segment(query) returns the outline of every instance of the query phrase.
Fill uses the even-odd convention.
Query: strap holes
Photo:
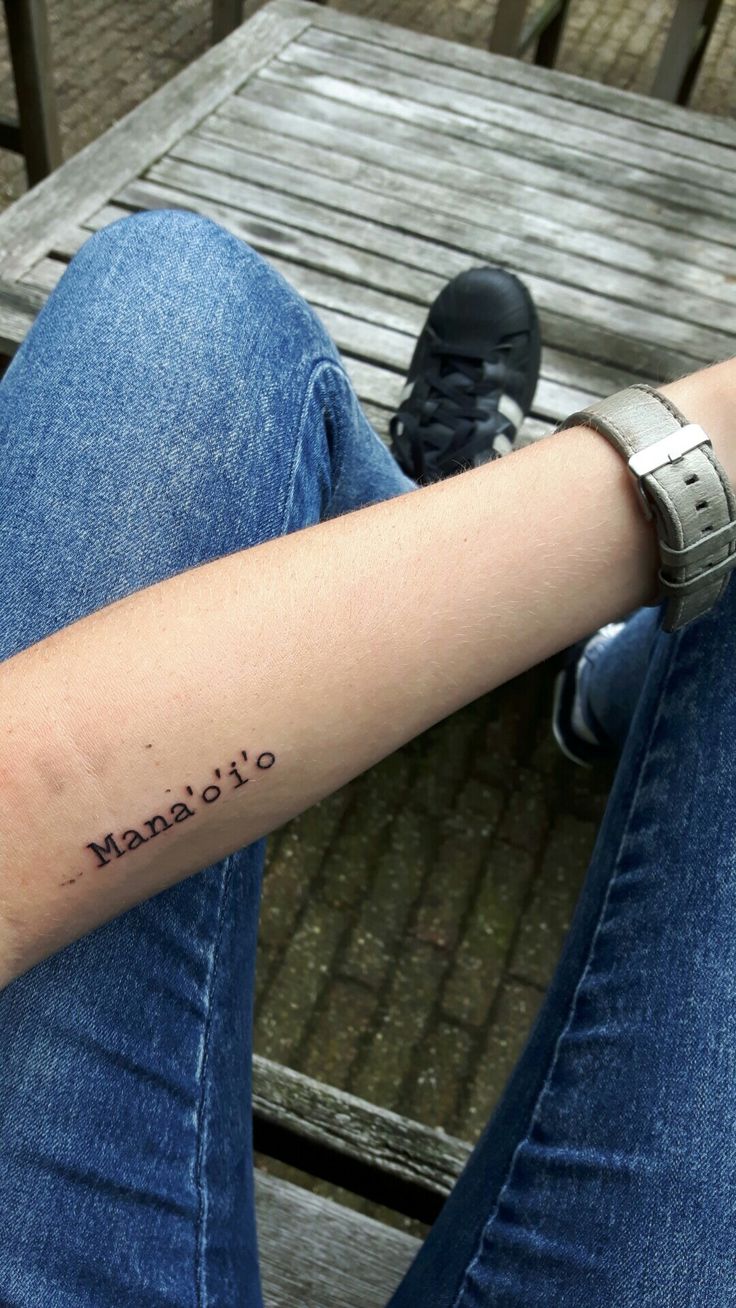
[[[699,511],[707,507],[708,503],[707,499],[699,502],[695,506],[696,510]]]
[[[686,485],[690,485],[698,481],[698,474],[692,474],[684,479]]]
[[[713,531],[713,524],[708,524],[708,525],[701,527],[701,533],[706,534]]]

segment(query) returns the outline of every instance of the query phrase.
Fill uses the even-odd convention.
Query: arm
[[[606,439],[576,427],[470,473],[191,569],[103,608],[0,665],[0,985],[109,918],[269,832],[446,715],[608,621],[654,599],[658,556],[654,532],[639,510],[633,480]],[[727,435],[736,392],[735,360],[664,388],[692,420],[702,423],[731,479],[736,480],[736,441]]]

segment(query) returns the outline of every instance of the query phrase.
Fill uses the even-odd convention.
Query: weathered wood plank
[[[444,284],[444,279],[434,273],[394,262],[389,258],[319,235],[308,227],[288,225],[281,220],[276,205],[270,204],[267,218],[245,212],[197,195],[186,196],[174,188],[148,179],[132,183],[118,194],[122,206],[111,203],[91,216],[84,227],[67,229],[55,242],[54,249],[63,257],[71,257],[91,231],[123,217],[131,210],[150,208],[188,208],[217,222],[269,256],[280,256],[380,290],[390,285],[403,296],[420,304],[429,304]]]
[[[204,194],[192,194],[192,190],[202,190],[198,183],[186,182],[186,193],[168,182],[152,181],[158,167],[143,181],[130,183],[119,195],[120,202],[132,208],[192,208],[225,226],[266,255],[285,253],[289,258],[360,280],[381,290],[387,285],[411,299],[428,305],[447,280],[469,266],[468,255],[359,218],[354,218],[290,196],[214,174],[204,184]],[[602,315],[597,322],[581,322],[572,315],[561,314],[556,301],[540,303],[537,297],[545,342],[568,352],[607,361],[630,374],[660,382],[692,369],[693,357],[673,349],[663,335],[654,344],[628,337],[609,324],[610,315]],[[225,193],[227,203],[211,198]],[[384,252],[378,256],[370,249],[371,244]],[[162,161],[161,171],[167,170],[170,162]]]
[[[441,84],[455,91],[467,92],[536,116],[543,122],[561,122],[564,130],[574,128],[580,131],[579,142],[598,139],[609,148],[615,151],[643,149],[642,161],[654,150],[658,157],[659,170],[664,171],[676,161],[689,165],[696,158],[696,166],[725,173],[727,183],[733,184],[736,167],[736,128],[730,146],[701,142],[696,152],[692,148],[692,137],[653,125],[622,118],[617,112],[599,110],[592,106],[561,99],[554,91],[541,91],[530,86],[494,77],[491,68],[484,74],[455,67],[451,64],[420,59],[403,45],[377,46],[360,38],[343,36],[333,31],[313,27],[305,30],[298,43],[334,54],[339,58],[350,58],[385,66],[414,77],[418,76],[431,84]],[[720,190],[720,183],[715,180],[709,183]]]
[[[376,405],[364,400],[359,396],[363,412],[374,430],[386,445],[390,444],[389,424],[391,416],[391,411],[383,406]],[[532,429],[527,437],[525,432],[525,438],[531,443],[535,438],[535,434]]]
[[[558,173],[549,167],[520,169],[505,153],[384,114],[304,90],[285,65],[270,66],[220,106],[220,114],[377,163],[410,176],[430,176],[433,180],[485,197],[495,214],[499,211],[519,229],[520,213],[526,233],[528,218],[553,230],[546,242],[575,244],[576,249],[620,266],[708,292],[718,296],[727,278],[733,278],[734,251],[730,248],[627,215],[626,220],[609,207],[607,191],[598,197],[598,204],[560,194],[556,185]]]
[[[681,210],[671,204],[661,187],[652,195],[618,186],[619,176],[606,167],[605,160],[559,148],[553,140],[516,134],[512,123],[489,128],[477,119],[405,96],[406,88],[389,90],[281,61],[272,61],[259,75],[261,79],[288,80],[326,99],[336,99],[355,108],[437,132],[441,143],[454,139],[493,155],[500,176],[507,177],[512,186],[525,185],[590,203],[594,195],[625,223],[629,217],[681,233],[687,231],[702,240],[715,241],[732,248],[736,241],[734,225],[720,216]],[[385,124],[375,123],[377,130]]]
[[[217,170],[228,180],[254,180],[287,193],[318,201],[327,208],[352,214],[358,206],[364,215],[386,225],[453,247],[469,256],[512,267],[525,276],[539,305],[553,302],[559,311],[591,323],[614,320],[622,333],[652,343],[664,342],[696,358],[709,361],[732,353],[733,337],[698,323],[703,307],[692,304],[696,321],[686,321],[639,305],[632,290],[631,301],[598,292],[603,273],[599,272],[581,285],[592,285],[597,289],[579,290],[580,275],[570,284],[557,280],[556,269],[536,255],[532,248],[467,219],[461,214],[445,214],[432,207],[367,190],[310,173],[297,164],[288,165],[191,134],[176,143],[165,161],[151,172],[157,178],[163,165],[170,169],[174,162],[198,166],[199,170]],[[644,305],[656,303],[656,283],[651,283],[651,294],[643,297]],[[671,307],[680,312],[680,301]],[[433,266],[430,258],[425,266]]]
[[[394,412],[399,405],[404,380],[398,372],[390,370],[363,359],[351,358],[346,355],[344,359],[346,369],[354,388],[362,403],[372,403],[380,405]]]
[[[25,284],[48,293],[52,291],[66,268],[66,263],[51,257],[45,257],[32,266],[19,280],[20,286]]]
[[[0,353],[7,356],[12,355],[27,333],[47,296],[31,287],[0,281]]]
[[[422,306],[389,293],[372,289],[358,282],[350,282],[331,273],[305,266],[298,262],[272,253],[268,256],[270,261],[305,298],[318,308],[344,310],[367,324],[415,336],[421,330],[427,310]],[[50,291],[56,284],[67,265],[55,258],[45,258],[33,266],[20,281]],[[80,231],[79,237],[90,235],[89,231]],[[104,222],[94,224],[95,228],[108,225]],[[113,207],[107,206],[106,214]],[[116,217],[123,216],[120,210]]]
[[[259,82],[268,79],[300,86],[326,100],[335,99],[367,113],[380,113],[383,119],[401,120],[411,127],[421,127],[438,133],[442,147],[454,140],[492,157],[495,166],[513,181],[580,200],[591,199],[593,182],[596,196],[615,213],[683,231],[683,214],[660,193],[651,196],[619,187],[619,172],[615,176],[595,157],[559,148],[555,141],[516,133],[512,124],[496,124],[491,132],[486,124],[450,109],[409,98],[395,88],[390,90],[297,65],[276,59],[260,71]],[[703,238],[734,245],[733,225],[709,215],[698,214],[697,233]]]
[[[522,244],[531,246],[528,254],[538,271],[552,265],[561,281],[596,285],[599,292],[669,310],[675,297],[682,315],[709,324],[718,310],[712,300],[728,305],[736,328],[736,284],[732,260],[729,274],[666,258],[572,222],[551,221],[547,213],[516,209],[506,186],[490,183],[485,175],[428,160],[420,152],[403,150],[384,138],[365,137],[320,125],[320,143],[315,145],[310,120],[237,98],[226,113],[212,115],[197,128],[196,137],[210,139],[292,165],[301,160],[305,169],[336,180],[353,181],[382,195],[390,188],[396,199],[411,200],[495,229],[499,246],[499,258],[522,267],[517,252]]]
[[[387,1303],[421,1246],[418,1239],[256,1169],[255,1184],[260,1266],[265,1300],[269,1308],[377,1308]]]
[[[317,10],[307,4],[300,16],[281,13],[278,6],[267,6],[225,40],[213,47],[8,209],[0,219],[0,275],[10,280],[51,248],[55,234],[71,221],[80,223],[126,181],[136,176],[149,162],[164,152],[177,138],[207,114],[267,60],[305,28]]]
[[[370,357],[402,370],[407,368],[415,339],[423,327],[430,302],[444,285],[444,280],[438,277],[431,293],[419,303],[404,297],[403,268],[386,264],[394,274],[381,284],[391,286],[391,291],[375,290],[365,285],[363,279],[347,279],[329,258],[323,268],[305,265],[291,251],[287,258],[271,251],[268,256],[273,265],[320,313],[325,321],[325,311],[333,311],[340,315],[340,323],[332,322],[339,332],[339,340],[350,340],[353,353]],[[542,377],[602,397],[630,383],[629,371],[545,345],[542,358]],[[50,289],[61,274],[62,265],[54,260],[44,260],[26,275],[26,280]],[[352,334],[341,320],[345,315],[376,329],[374,333]],[[93,222],[94,227],[103,226],[123,212],[109,207]],[[396,333],[405,335],[407,341],[398,342]]]
[[[628,155],[625,142],[612,137],[603,138],[556,120],[553,134],[542,118],[520,108],[510,108],[486,98],[449,88],[418,77],[421,68],[412,72],[395,69],[387,58],[385,66],[334,55],[294,41],[281,52],[280,61],[305,67],[319,76],[327,74],[409,97],[412,101],[440,108],[484,125],[487,131],[507,126],[512,116],[519,155],[523,157],[528,147],[545,148],[553,159],[563,159],[566,170],[601,180],[610,180],[611,161],[615,160],[616,182],[628,191],[636,191],[694,211],[717,217],[736,216],[735,175],[690,163],[681,156],[672,156],[658,165],[656,152],[632,146]]]
[[[677,134],[688,140],[719,143],[728,148],[733,146],[736,129],[730,120],[690,109],[661,104],[647,96],[605,85],[585,78],[495,55],[463,43],[458,43],[402,28],[401,43],[403,49],[431,62],[447,65],[551,94],[558,98],[605,111],[625,120],[648,123]],[[331,8],[315,15],[313,26],[336,32],[391,49],[396,46],[396,30],[393,25],[373,19],[354,16]],[[278,0],[283,12],[297,13],[299,0]]]
[[[243,115],[243,106],[267,116],[273,130],[326,145],[345,137],[344,153],[353,153],[413,175],[420,169],[436,181],[456,184],[501,203],[504,197],[510,211],[531,213],[593,243],[600,236],[622,251],[630,251],[632,270],[646,272],[656,260],[681,268],[692,268],[700,284],[715,270],[721,280],[733,273],[733,249],[661,223],[661,205],[655,208],[656,222],[615,211],[625,200],[613,182],[596,190],[596,203],[590,199],[590,187],[582,189],[586,199],[560,192],[560,171],[546,163],[524,162],[522,174],[511,151],[512,131],[506,131],[506,146],[482,132],[469,140],[443,131],[442,111],[430,110],[410,121],[391,113],[396,97],[376,97],[357,106],[336,94],[316,94],[303,86],[301,73],[285,64],[271,64],[222,104],[219,113],[230,118]]]
[[[304,1138],[369,1164],[402,1180],[417,1183],[440,1196],[449,1193],[469,1156],[471,1144],[409,1119],[259,1056],[253,1056],[253,1109],[260,1118],[281,1126]]]

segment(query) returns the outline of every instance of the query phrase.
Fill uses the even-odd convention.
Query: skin
[[[472,472],[183,572],[72,624],[0,664],[0,985],[120,912],[268,833],[450,713],[601,626],[657,598],[656,534],[640,510],[635,485],[619,454],[599,434],[578,426]],[[730,479],[736,486],[736,359],[662,387],[691,421],[703,424]]]

